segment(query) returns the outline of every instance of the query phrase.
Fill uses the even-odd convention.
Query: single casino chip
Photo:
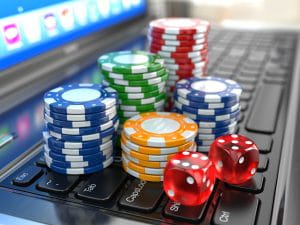
[[[64,114],[52,112],[51,110],[46,107],[45,108],[45,112],[46,114],[54,119],[58,120],[67,121],[82,121],[97,120],[100,118],[112,118],[113,115],[116,115],[117,109],[117,108],[118,107],[114,106],[102,112],[87,114]]]
[[[199,57],[203,58],[207,57],[207,50],[196,51],[186,52],[172,52],[157,50],[150,49],[151,51],[152,52],[161,55],[162,57],[175,58],[199,58]]]
[[[107,82],[109,81],[103,80],[102,82],[103,84],[111,87],[119,92],[132,93],[148,92],[155,91],[159,90],[165,87],[166,82],[162,82],[157,84],[142,86],[127,86],[114,84]]]
[[[199,134],[215,134],[220,133],[229,132],[235,128],[237,127],[237,121],[235,121],[230,124],[226,126],[218,128],[199,128],[198,130]]]
[[[192,47],[198,45],[206,45],[206,49],[208,43],[206,39],[188,40],[169,40],[165,40],[152,37],[149,37],[148,35],[149,47],[151,47],[154,45],[174,47]],[[200,49],[205,49],[203,48],[202,48]]]
[[[115,73],[103,70],[101,70],[101,74],[105,76],[103,77],[108,77],[113,79],[128,80],[145,80],[160,77],[166,74],[166,69],[164,68],[162,68],[156,71],[145,73],[136,73],[132,74],[120,73]]]
[[[229,131],[221,132],[222,133],[208,134],[198,134],[198,139],[203,140],[209,140],[216,139],[216,138],[227,134],[231,134],[235,133],[236,129],[237,129],[236,127],[232,127]]]
[[[197,149],[198,152],[207,153],[209,152],[210,148],[210,146],[198,146]]]
[[[125,145],[122,142],[121,144],[121,149],[127,154],[131,156],[140,160],[149,161],[159,162],[162,161],[168,161],[174,154],[157,155],[145,154],[135,151],[129,148]]]
[[[107,77],[105,78],[109,83],[118,85],[129,86],[135,87],[138,86],[145,86],[159,84],[166,81],[168,78],[168,73],[167,73],[160,77],[154,78],[153,78],[146,80],[126,80],[112,79]]]
[[[130,101],[129,103],[127,100],[122,101],[123,103],[119,105],[120,109],[120,110],[129,111],[145,112],[148,111],[155,111],[163,106],[165,102],[164,98],[163,100],[159,101],[155,103],[140,105],[132,105]]]
[[[113,163],[113,156],[102,163],[94,166],[82,168],[64,168],[56,166],[53,165],[46,161],[47,166],[53,171],[58,173],[72,175],[80,175],[89,174],[101,171],[109,166]]]
[[[184,53],[189,52],[200,51],[208,48],[208,44],[206,43],[189,46],[172,46],[160,44],[152,42],[150,45],[150,50],[154,52],[159,51],[173,52],[180,53],[180,52]]]
[[[50,123],[46,123],[48,130],[53,131],[57,133],[69,135],[87,135],[104,131],[112,127],[114,127],[116,131],[119,125],[119,121],[117,116],[116,116],[111,120],[110,120],[106,123],[97,126],[78,128],[69,128],[59,127],[54,125]]]
[[[73,149],[84,148],[88,148],[98,146],[105,143],[109,141],[114,137],[112,136],[108,136],[100,140],[96,140],[83,142],[73,142],[63,141],[55,138],[50,135],[49,132],[45,131],[43,133],[43,139],[45,143],[49,146],[54,146],[60,148],[69,148]]]
[[[175,100],[184,105],[195,108],[196,109],[221,109],[234,106],[235,105],[238,103],[236,100],[228,102],[214,103],[203,103],[195,101],[193,101],[183,98],[175,93],[174,96],[174,100]]]
[[[184,105],[175,100],[174,103],[175,103],[175,107],[179,109],[180,110],[194,114],[198,115],[209,116],[213,116],[224,115],[229,114],[234,112],[240,108],[240,104],[238,103],[234,105],[231,107],[220,109],[204,109],[198,108],[198,109]]]
[[[151,175],[158,175],[162,176],[164,171],[164,169],[162,168],[150,168],[138,165],[126,158],[125,154],[122,154],[122,163],[126,165],[129,168],[140,173]]]
[[[149,53],[144,51],[120,51],[118,52],[113,52],[106,54],[102,55],[98,60],[98,64],[101,70],[118,73],[132,73],[130,74],[139,73],[145,73],[150,72],[157,71],[163,68],[163,64],[164,62],[162,58],[158,55]]]
[[[127,139],[123,133],[121,136],[121,143],[128,147],[130,149],[144,154],[155,155],[163,155],[175,153],[179,152],[192,148],[194,144],[194,142],[188,142],[185,144],[178,146],[165,148],[151,147],[147,147],[138,145]]]
[[[108,116],[100,118],[96,120],[84,121],[66,121],[58,120],[54,119],[47,114],[44,114],[44,118],[46,122],[54,125],[59,127],[70,128],[77,128],[88,127],[99,126],[103,124],[105,124],[113,119],[117,114],[117,112],[114,112]]]
[[[165,92],[165,88],[161,88],[163,89],[160,89],[156,91],[147,92],[141,93],[121,93],[120,91],[119,96],[119,97],[121,100],[138,99],[142,99],[155,97],[160,94]]]
[[[134,163],[145,167],[156,168],[164,168],[166,166],[167,162],[168,161],[159,162],[143,161],[128,155],[124,152],[122,152],[122,156],[124,155],[128,160]]]
[[[51,90],[45,93],[44,100],[45,106],[54,112],[65,114],[81,114],[94,113],[106,110],[117,104],[118,95],[116,91],[112,88],[97,84],[71,84],[63,86]]]
[[[165,99],[166,97],[166,93],[163,92],[163,93],[157,95],[157,96],[149,98],[139,99],[132,99],[124,100],[120,100],[120,104],[123,105],[123,104],[126,105],[135,105],[137,106],[150,104],[158,102]]]
[[[168,69],[169,71],[169,76],[174,75],[182,76],[186,76],[193,77],[193,76],[197,77],[201,77],[205,75],[206,69],[202,68],[201,69],[187,70],[174,70]]]
[[[125,163],[122,163],[122,166],[125,171],[132,176],[137,178],[143,180],[151,182],[159,182],[163,181],[163,176],[155,175],[151,175],[140,173],[127,167]]]
[[[186,99],[199,102],[210,103],[216,103],[234,101],[239,101],[239,98],[242,92],[242,88],[238,83],[234,81],[229,79],[225,79],[217,77],[206,77],[200,78],[192,77],[194,78],[184,79],[176,83],[176,93],[180,96]]]
[[[101,145],[95,147],[80,149],[76,149],[60,148],[52,146],[51,147],[47,145],[48,148],[52,151],[59,154],[68,155],[89,155],[97,153],[103,151],[112,150],[113,152],[113,144],[112,140]]]
[[[172,58],[166,57],[164,58],[165,62],[165,64],[191,64],[200,62],[206,59],[208,57],[206,56],[198,56],[200,57],[190,58]]]
[[[159,32],[152,31],[150,28],[148,31],[148,36],[153,38],[167,40],[187,41],[191,40],[206,39],[207,39],[207,34],[203,33],[200,33],[192,35],[181,35],[167,34]]]
[[[203,121],[196,122],[199,127],[202,128],[218,128],[222,127],[227,126],[232,123],[238,120],[236,119],[238,118],[232,118],[234,119],[230,119],[221,121],[213,121],[209,122]]]
[[[228,120],[233,119],[237,119],[239,117],[240,113],[240,109],[239,109],[234,112],[233,113],[216,116],[206,116],[198,115],[186,112],[186,111],[179,110],[177,109],[178,112],[181,113],[186,116],[197,122],[214,122]]]
[[[202,140],[197,137],[195,140],[195,141],[197,145],[197,147],[200,146],[209,146],[213,143],[214,139],[208,140]]]
[[[198,70],[196,71],[201,70],[203,71],[207,67],[208,61],[209,60],[205,60],[197,63],[187,64],[165,64],[166,68],[170,69],[171,70],[189,70],[193,71]]]
[[[44,154],[46,154],[51,157],[51,158],[59,161],[68,162],[77,162],[88,161],[99,160],[104,161],[112,156],[113,152],[112,150],[108,150],[99,152],[94,154],[88,155],[65,155],[57,153],[48,148],[48,146],[46,145],[44,145]]]
[[[187,142],[193,141],[194,138],[198,129],[197,125],[190,119],[182,115],[176,113],[156,112],[151,112],[147,113],[144,113],[131,118],[125,122],[123,130],[127,138],[133,142],[143,146],[156,147],[172,147],[184,144]]]
[[[207,21],[196,18],[181,18],[177,17],[179,18],[163,18],[151,21],[149,25],[150,29],[155,32],[171,34],[190,34],[207,33],[210,29],[210,23]]]

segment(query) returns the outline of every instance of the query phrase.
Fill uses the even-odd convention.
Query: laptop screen
[[[5,6],[0,8],[0,71],[8,68],[27,59],[31,58],[71,41],[96,31],[109,27],[145,13],[146,9],[146,0],[74,0],[70,1],[54,0],[9,0],[4,3]]]

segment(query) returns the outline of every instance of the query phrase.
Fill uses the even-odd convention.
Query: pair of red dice
[[[245,182],[250,179],[256,172],[259,161],[259,150],[255,143],[250,139],[245,136],[234,134],[218,137],[211,145],[208,157],[204,154],[196,152],[188,151],[181,152],[172,157],[167,164],[164,173],[164,180],[163,185],[166,193],[170,199],[183,205],[190,206],[200,205],[209,199],[215,184],[216,178],[224,182],[232,184],[240,184]]]

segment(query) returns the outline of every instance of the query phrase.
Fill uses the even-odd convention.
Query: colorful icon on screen
[[[87,11],[86,4],[82,2],[79,2],[75,4],[73,8],[74,12],[74,14],[76,17],[77,22],[81,25],[85,25],[87,22]]]
[[[55,15],[53,13],[49,13],[45,15],[44,16],[44,24],[48,32],[48,34],[53,35],[57,34],[57,21]]]
[[[41,40],[41,31],[40,24],[37,18],[38,17],[33,16],[29,17],[24,16],[21,21],[22,21],[22,29],[28,42],[33,43]]]
[[[21,47],[22,45],[21,37],[19,29],[16,23],[8,23],[2,27],[2,30],[5,42],[8,50],[10,50]]]
[[[98,3],[98,7],[99,13],[100,13],[102,17],[108,17],[110,12],[110,1],[108,0],[98,0],[97,3]]]
[[[62,26],[64,29],[69,30],[73,28],[74,26],[74,18],[73,11],[69,8],[63,8],[59,13],[60,22]]]

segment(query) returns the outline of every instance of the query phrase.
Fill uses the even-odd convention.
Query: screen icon
[[[69,8],[66,7],[61,10],[60,10],[59,14],[60,22],[61,26],[66,30],[69,30],[73,28],[74,26],[74,18],[73,11]]]
[[[100,13],[102,17],[108,17],[110,12],[110,1],[108,0],[98,0],[97,3],[98,3],[98,7],[99,13]]]
[[[39,21],[37,17],[33,15],[31,15],[29,16],[31,17],[27,16],[22,17],[21,21],[22,25],[22,30],[25,35],[25,36],[28,41],[28,42],[33,43],[41,40],[41,30]]]
[[[5,43],[8,50],[12,50],[18,48],[19,48],[23,45],[22,44],[21,38],[20,31],[17,24],[15,23],[7,23],[2,26],[2,31]]]
[[[76,17],[77,22],[81,25],[85,25],[87,22],[87,8],[85,3],[83,2],[79,2],[75,3],[73,8],[75,17]]]
[[[49,35],[52,35],[50,36],[57,34],[57,21],[55,15],[52,13],[48,13],[46,14],[45,14],[43,18],[45,27]]]

